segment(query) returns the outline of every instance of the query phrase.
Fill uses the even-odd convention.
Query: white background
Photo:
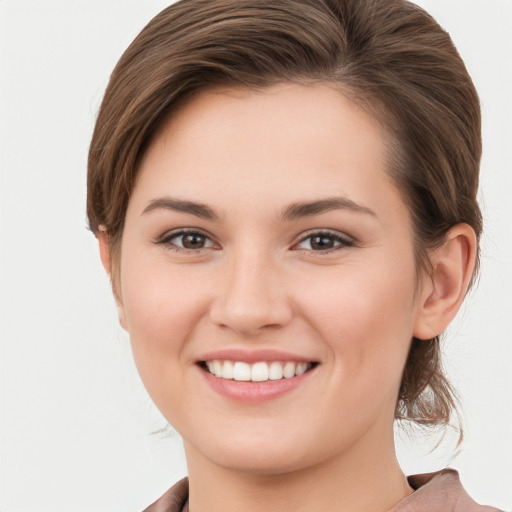
[[[124,49],[147,21],[169,3],[162,0],[0,0],[1,76],[1,185],[0,512],[140,511],[186,472],[179,437],[163,438],[150,433],[166,425],[145,394],[132,363],[127,337],[118,325],[108,283],[99,262],[95,238],[86,230],[85,208],[86,155],[95,117],[109,74]],[[450,31],[481,93],[484,119],[484,155],[482,168],[481,199],[486,221],[480,284],[447,337],[447,368],[462,397],[466,437],[461,454],[455,459],[449,441],[429,455],[433,443],[418,447],[399,442],[399,456],[407,473],[435,470],[450,464],[460,470],[463,483],[475,499],[512,510],[512,351],[511,328],[512,306],[512,131],[509,124],[512,118],[512,0],[424,0],[420,2]]]

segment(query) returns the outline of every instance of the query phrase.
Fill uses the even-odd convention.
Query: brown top
[[[502,512],[495,508],[477,504],[467,493],[462,486],[457,471],[452,469],[446,469],[433,473],[429,473],[410,476],[408,478],[409,484],[415,491],[392,509],[390,512]]]
[[[408,477],[409,484],[416,490],[388,512],[502,512],[495,508],[480,505],[470,498],[461,485],[457,471],[449,468],[435,473],[421,474]],[[184,478],[177,483],[159,499],[142,512],[189,512],[188,503],[188,479]]]

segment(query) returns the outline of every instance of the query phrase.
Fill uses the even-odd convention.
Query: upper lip
[[[198,360],[198,362],[217,360],[225,360],[245,362],[250,364],[253,363],[265,361],[282,361],[303,362],[307,363],[316,361],[314,359],[294,354],[289,352],[272,349],[257,349],[251,350],[235,348],[234,348],[211,351],[202,355]]]

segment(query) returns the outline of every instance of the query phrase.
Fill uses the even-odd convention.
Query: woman
[[[479,106],[476,91],[448,35],[424,11],[406,1],[186,0],[170,6],[150,22],[124,54],[113,73],[101,107],[89,153],[88,212],[91,229],[98,237],[102,261],[111,278],[122,326],[129,332],[136,364],[146,388],[161,412],[183,437],[189,475],[150,507],[149,511],[257,510],[388,511],[393,510],[486,511],[467,496],[453,471],[405,478],[396,459],[392,423],[400,418],[426,425],[447,425],[455,405],[452,390],[440,367],[439,337],[458,311],[478,265],[478,244],[482,222],[476,198],[481,147]]]

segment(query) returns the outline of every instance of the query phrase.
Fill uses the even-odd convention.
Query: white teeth
[[[284,377],[283,376],[283,368],[280,362],[273,362],[270,364],[269,371],[269,379],[272,380],[279,380]]]
[[[234,366],[232,362],[230,361],[225,361],[223,367],[221,376],[226,379],[233,379],[234,377]]]
[[[221,362],[217,360],[215,360],[214,363],[214,372],[216,375],[220,375],[223,374],[223,366]]]
[[[284,365],[283,370],[283,377],[286,378],[290,378],[294,376],[295,376],[295,371],[296,365],[292,362],[288,362]]]
[[[239,381],[251,381],[251,367],[249,364],[242,362],[235,362],[233,369],[233,376],[234,380]],[[216,376],[223,377],[223,374],[217,374],[216,372]]]
[[[237,381],[245,381],[262,382],[270,380],[279,380],[283,378],[287,379],[304,374],[312,365],[304,362],[297,363],[293,362],[282,362],[274,361],[270,363],[264,362],[258,362],[251,365],[244,362],[239,362],[216,360],[211,360],[205,362],[210,373],[220,378],[229,379],[233,379]]]
[[[259,362],[252,365],[251,374],[251,380],[256,382],[261,381],[265,381],[269,379],[269,370],[268,365],[264,362]]]
[[[307,368],[307,363],[299,363],[296,368],[295,371],[295,375],[297,376],[301,375],[306,372]]]

